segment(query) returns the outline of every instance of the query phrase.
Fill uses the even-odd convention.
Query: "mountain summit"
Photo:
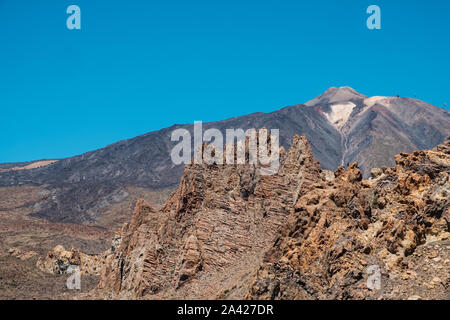
[[[367,97],[352,88],[347,86],[337,88],[332,86],[322,94],[315,98],[305,103],[306,106],[312,106],[322,104],[336,103],[343,102],[347,102],[352,101],[358,99],[364,99]]]
[[[357,161],[365,177],[369,175],[372,168],[395,165],[393,161],[395,154],[433,148],[450,135],[450,112],[416,99],[397,97],[367,97],[349,87],[336,88],[332,87],[319,96],[303,104],[286,107],[270,113],[256,113],[216,122],[203,123],[203,131],[214,127],[224,133],[226,129],[272,128],[280,130],[280,143],[286,150],[291,146],[292,138],[297,134],[304,134],[309,141],[313,155],[320,163],[322,168],[335,171],[338,166]],[[54,221],[80,223],[98,224],[99,216],[98,212],[132,196],[127,186],[144,188],[148,190],[157,190],[177,187],[185,167],[171,163],[170,153],[175,143],[170,140],[172,131],[179,128],[188,129],[193,137],[193,124],[174,126],[142,135],[135,138],[118,142],[101,149],[55,162],[43,167],[27,170],[7,170],[0,173],[0,187],[28,185],[41,186],[49,195],[46,199],[34,205],[33,215]]]

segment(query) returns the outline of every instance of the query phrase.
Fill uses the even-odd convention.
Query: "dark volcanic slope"
[[[162,188],[178,184],[183,170],[182,166],[173,166],[170,157],[170,153],[176,142],[171,142],[170,138],[172,131],[178,128],[187,128],[193,136],[193,125],[174,125],[174,126],[110,145],[104,148],[78,156],[61,160],[54,164],[39,169],[4,173],[0,175],[0,186],[9,186],[23,184],[37,185],[48,184],[75,183],[89,181],[112,182],[150,188]],[[280,143],[288,148],[291,139],[297,133],[305,134],[310,140],[316,155],[324,167],[332,169],[336,166],[337,160],[341,158],[340,143],[340,134],[328,121],[311,107],[299,105],[285,108],[269,114],[257,113],[217,122],[203,123],[203,129],[216,128],[225,134],[225,130],[231,128],[240,128],[244,129],[265,127],[269,128],[280,128]]]
[[[432,148],[450,135],[450,112],[417,100],[401,98],[370,99],[348,87],[330,89],[320,96],[304,105],[295,105],[270,113],[257,113],[217,122],[204,123],[204,130],[214,127],[225,133],[225,129],[276,128],[280,130],[280,142],[286,149],[295,134],[305,134],[311,145],[314,157],[319,160],[323,168],[333,170],[342,163],[358,161],[366,176],[372,168],[390,165],[394,154],[420,149]],[[57,221],[82,223],[87,222],[95,222],[98,209],[106,207],[112,203],[119,202],[128,196],[122,186],[129,185],[157,189],[174,186],[178,183],[183,171],[183,166],[174,166],[170,159],[170,152],[175,143],[170,141],[171,132],[175,129],[184,127],[192,132],[192,125],[174,125],[174,126],[110,145],[104,148],[74,157],[61,160],[48,166],[31,170],[12,171],[0,173],[0,186],[4,187],[22,185],[46,185],[51,194],[46,201],[39,203],[35,209],[35,215]],[[348,107],[351,111],[349,117],[334,123],[341,113],[348,113]]]

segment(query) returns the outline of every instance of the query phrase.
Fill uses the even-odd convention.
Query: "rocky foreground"
[[[396,167],[372,170],[370,179],[364,180],[356,163],[339,167],[335,173],[321,169],[319,163],[313,158],[310,146],[304,136],[296,136],[288,152],[281,151],[281,167],[277,175],[271,176],[260,175],[258,168],[252,165],[191,165],[186,167],[179,187],[161,210],[156,210],[143,200],[138,201],[131,221],[118,232],[112,247],[101,260],[89,258],[83,260],[82,270],[90,270],[85,261],[95,261],[96,270],[102,266],[101,277],[97,288],[79,298],[217,299],[450,299],[450,139],[432,150],[398,154],[395,158]],[[51,256],[40,266],[54,267]]]

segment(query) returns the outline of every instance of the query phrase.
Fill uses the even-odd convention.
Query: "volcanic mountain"
[[[336,170],[338,166],[357,161],[365,177],[369,175],[372,168],[393,165],[394,154],[433,148],[450,135],[450,112],[416,99],[397,97],[367,97],[348,87],[331,88],[316,98],[304,104],[291,106],[269,113],[255,113],[216,122],[203,123],[203,129],[216,128],[223,132],[227,129],[267,128],[280,130],[280,143],[288,150],[295,134],[303,134],[307,137],[313,154],[323,169]],[[0,166],[0,187],[39,186],[43,195],[38,202],[27,204],[33,208],[33,216],[45,218],[51,221],[103,225],[101,215],[110,208],[134,197],[136,188],[141,192],[165,190],[166,194],[178,185],[184,169],[183,165],[173,165],[169,154],[176,143],[170,140],[172,131],[182,127],[193,133],[193,124],[177,125],[130,139],[121,141],[100,149],[77,156],[48,162],[43,165],[35,165],[31,162],[20,165],[9,164]]]

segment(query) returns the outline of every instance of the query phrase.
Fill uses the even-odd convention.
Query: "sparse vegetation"
[[[378,200],[378,195],[375,195],[372,202],[372,207],[376,209],[380,208],[379,207]]]

